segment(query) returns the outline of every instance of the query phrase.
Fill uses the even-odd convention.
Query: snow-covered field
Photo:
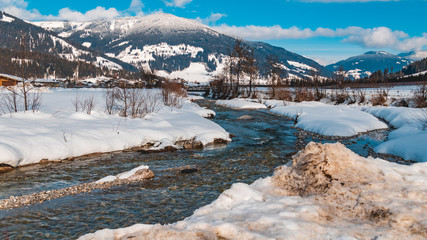
[[[126,118],[115,115],[109,115],[105,113],[104,89],[56,89],[42,93],[42,105],[39,112],[20,112],[11,114],[7,113],[0,116],[0,163],[7,164],[15,167],[23,165],[37,163],[42,159],[53,160],[63,159],[98,152],[110,152],[151,144],[157,149],[172,145],[181,140],[193,140],[204,145],[211,143],[216,139],[223,139],[229,141],[229,134],[221,127],[215,123],[202,117],[214,115],[213,111],[201,107],[185,99],[182,109],[172,108],[164,106],[160,98],[155,112],[147,115],[143,118]],[[81,100],[87,96],[95,98],[95,108],[90,115],[84,112],[76,112],[72,103],[76,97],[76,93]]]
[[[177,223],[166,225],[158,225],[139,224],[117,230],[105,229],[80,237],[79,240],[103,239],[270,239],[427,239],[427,200],[427,163],[420,163],[409,166],[404,166],[378,159],[360,157],[341,144],[326,144],[310,143],[306,148],[294,156],[292,163],[277,168],[273,176],[258,180],[250,185],[239,183],[233,184],[231,189],[225,191],[212,203],[195,211],[193,215]]]
[[[235,108],[248,108],[259,109],[268,107],[272,113],[286,116],[295,119],[297,128],[327,136],[333,136],[348,137],[373,130],[389,128],[386,124],[379,119],[384,120],[394,127],[398,129],[390,133],[387,141],[373,150],[380,153],[392,154],[403,158],[407,160],[422,161],[427,161],[427,151],[426,147],[427,139],[427,109],[418,109],[403,107],[383,107],[338,105],[328,104],[317,102],[304,102],[300,103],[286,102],[275,100],[266,100],[262,103],[256,103],[251,99],[235,99],[231,100],[220,100],[216,102],[218,104]],[[400,93],[404,95],[408,94],[409,89],[395,90],[396,94]],[[255,105],[259,107],[248,107]]]

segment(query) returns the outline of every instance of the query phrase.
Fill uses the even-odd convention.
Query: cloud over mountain
[[[303,29],[295,26],[288,28],[284,28],[278,25],[270,26],[256,26],[252,25],[246,26],[230,26],[222,23],[222,25],[215,27],[219,31],[246,39],[257,40],[288,39],[304,39],[317,37],[338,38],[343,38],[344,43],[345,42],[355,43],[368,48],[389,48],[404,51],[411,51],[423,49],[421,48],[427,45],[427,33],[425,33],[421,36],[411,37],[405,32],[384,27],[364,28],[353,26],[342,28],[333,29],[320,27],[314,30],[307,28]]]

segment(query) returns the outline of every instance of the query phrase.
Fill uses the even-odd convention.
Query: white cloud
[[[132,1],[128,9],[126,10],[131,13],[132,13],[137,16],[142,16],[144,15],[143,10],[142,10],[144,6],[141,0],[132,0]]]
[[[57,17],[59,20],[80,21],[91,21],[99,19],[112,19],[117,17],[121,15],[120,14],[118,10],[114,8],[104,9],[106,8],[102,7],[99,6],[94,9],[90,10],[85,13],[80,13],[82,12],[72,10],[68,8],[64,8],[60,10],[59,9],[59,13]]]
[[[43,15],[36,9],[27,10],[28,4],[26,1],[22,0],[0,0],[0,10],[2,10],[10,14],[20,18],[29,19],[33,20],[34,19],[39,19],[43,17]],[[45,17],[49,18],[52,16],[47,16]]]
[[[180,7],[182,8],[189,3],[193,1],[191,0],[174,0],[170,1],[164,1],[166,5],[167,6],[176,7]]]
[[[51,20],[58,20],[81,21],[91,21],[101,19],[111,19],[122,16],[126,16],[133,15],[140,16],[144,15],[142,9],[144,5],[142,4],[141,0],[132,0],[128,9],[120,11],[115,8],[109,8],[107,9],[101,6],[99,6],[94,9],[84,12],[73,10],[69,8],[64,8],[59,10],[57,16],[51,15],[43,15],[36,9],[27,9],[28,5],[28,2],[24,0],[0,0],[0,9],[10,14],[23,19],[32,21]]]
[[[26,1],[22,0],[0,0],[0,8],[3,8],[11,6],[15,6],[19,8],[27,8],[28,4]]]
[[[427,45],[427,34],[425,33],[420,37],[410,37],[407,33],[385,27],[370,28],[352,27],[334,29],[326,28],[318,28],[314,30],[308,28],[302,29],[297,27],[283,28],[279,25],[271,26],[255,26],[253,25],[240,27],[236,26],[231,26],[223,24],[214,28],[227,34],[251,40],[262,40],[285,39],[304,39],[316,37],[343,38],[343,41],[358,44],[368,48],[389,48],[404,51],[420,50],[422,47]]]
[[[218,21],[222,18],[227,16],[226,14],[218,13],[212,13],[209,17],[205,18],[201,19],[203,18],[197,17],[195,20],[206,25],[215,25],[217,21]]]

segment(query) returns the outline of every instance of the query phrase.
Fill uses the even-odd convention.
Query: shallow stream
[[[109,154],[88,159],[23,167],[0,175],[0,199],[47,190],[57,189],[88,182],[92,182],[109,175],[116,175],[141,165],[148,165],[157,176],[152,180],[113,188],[106,190],[96,190],[90,193],[75,195],[16,209],[0,211],[0,239],[74,239],[84,234],[105,228],[117,228],[129,226],[136,223],[161,224],[176,222],[192,215],[193,211],[212,202],[222,192],[237,182],[250,183],[259,178],[271,175],[276,167],[287,163],[293,154],[304,147],[310,141],[333,142],[337,140],[319,137],[294,128],[293,120],[271,114],[266,110],[238,110],[215,105],[213,101],[201,100],[199,104],[213,109],[218,115],[213,120],[233,135],[233,141],[226,146],[202,150],[186,150],[174,152],[148,153],[128,152]],[[353,138],[340,140],[355,152],[366,157],[375,146],[383,142],[389,132],[384,130],[363,134]],[[199,171],[188,174],[177,173],[163,170],[194,164]],[[251,115],[254,120],[237,120],[242,115]]]

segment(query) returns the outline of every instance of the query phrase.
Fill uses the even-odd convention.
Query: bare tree
[[[248,96],[250,97],[252,94],[252,88],[253,82],[258,74],[258,68],[254,54],[254,49],[248,47],[247,49],[247,53],[244,55],[243,70],[248,76],[249,78],[249,91]]]
[[[335,72],[335,78],[337,86],[337,87],[342,88],[343,88],[343,85],[345,81],[346,76],[346,72],[343,67],[344,66],[340,66],[338,70],[338,71]]]
[[[78,112],[79,111],[80,103],[80,99],[78,93],[79,92],[76,92],[75,97],[71,100],[74,108],[75,112]]]
[[[79,111],[85,112],[90,115],[92,111],[95,107],[95,98],[93,95],[82,97],[79,96],[78,92],[76,92],[76,94],[72,101],[73,106],[76,112],[80,112]]]
[[[20,49],[17,56],[19,65],[19,72],[14,75],[21,76],[21,80],[16,80],[16,86],[12,86],[7,88],[7,92],[2,94],[1,100],[2,104],[2,111],[11,113],[20,111],[24,110],[25,111],[32,110],[33,112],[39,110],[41,103],[41,93],[35,90],[35,89],[31,84],[27,77],[26,60],[26,45],[27,39],[26,35],[22,33],[20,41]]]
[[[244,61],[248,53],[246,43],[245,45],[241,39],[237,39],[235,42],[231,56],[231,60],[233,61],[233,65],[232,72],[235,76],[235,85],[233,89],[233,97],[237,97],[239,95],[240,87],[241,76],[242,76],[244,68]]]
[[[107,88],[104,93],[105,104],[106,108],[106,112],[111,115],[112,114],[113,114],[116,98],[115,97],[115,92],[114,88]]]
[[[266,68],[268,74],[271,90],[272,88],[272,98],[275,98],[277,85],[281,82],[281,77],[284,73],[284,71],[280,64],[279,60],[278,60],[277,56],[273,55],[270,55],[267,57]]]
[[[318,101],[325,97],[326,97],[326,92],[320,89],[320,86],[319,88],[321,81],[320,76],[318,71],[314,70],[312,70],[311,73],[312,79],[312,83],[314,86],[315,96],[315,100]]]
[[[26,46],[27,38],[26,34],[22,34],[20,45],[21,46],[20,55],[20,70],[22,85],[18,84],[24,104],[24,111],[28,111],[29,109],[29,102],[30,98],[29,93],[33,88],[33,87],[30,83],[27,78],[27,72],[25,68],[26,58]]]
[[[92,111],[95,107],[95,98],[92,94],[91,96],[86,96],[86,98],[84,98],[81,104],[81,107],[82,111],[83,111],[90,115]]]

